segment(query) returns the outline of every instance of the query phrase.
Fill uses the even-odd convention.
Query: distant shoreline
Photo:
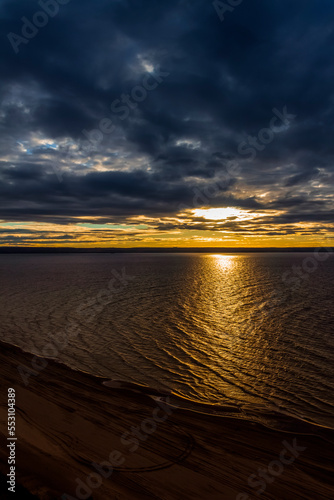
[[[65,247],[0,247],[0,254],[6,254],[51,253],[59,254],[66,253],[220,253],[224,254],[239,253],[282,253],[313,252],[320,249],[329,247],[285,247],[239,248],[213,247],[207,248],[191,247],[187,248],[183,247],[168,247],[164,248],[160,247],[156,248],[150,247],[114,248],[87,248]]]

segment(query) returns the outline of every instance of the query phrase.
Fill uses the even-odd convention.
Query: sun
[[[197,217],[202,217],[209,220],[221,220],[233,218],[234,219],[241,220],[252,219],[256,215],[246,210],[242,210],[232,207],[226,207],[224,208],[198,209],[193,210],[193,214]]]

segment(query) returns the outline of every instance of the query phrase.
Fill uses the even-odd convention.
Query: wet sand
[[[0,343],[1,401],[1,439],[0,472],[7,475],[7,388],[12,386],[16,390],[17,481],[40,499],[78,498],[99,500],[158,499],[168,500],[197,499],[209,500],[290,499],[328,500],[334,498],[334,432],[276,414],[261,415],[241,408],[225,407],[214,409],[192,404],[171,396],[132,386],[108,387],[105,380],[75,371],[49,360],[47,366],[29,377],[29,385],[25,385],[16,367],[24,365],[30,369],[33,356],[7,344]]]

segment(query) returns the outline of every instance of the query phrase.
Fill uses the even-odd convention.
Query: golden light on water
[[[214,254],[209,256],[209,258],[214,259],[216,267],[221,270],[227,271],[231,271],[235,266],[236,260],[239,256],[233,255]]]

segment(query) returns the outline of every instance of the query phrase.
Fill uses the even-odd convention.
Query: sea
[[[0,339],[42,357],[50,357],[74,370],[82,371],[109,380],[122,380],[170,392],[187,401],[215,406],[230,404],[260,412],[272,409],[318,426],[334,429],[334,258],[331,250],[320,252],[215,254],[209,253],[107,253],[59,254],[0,254]]]

